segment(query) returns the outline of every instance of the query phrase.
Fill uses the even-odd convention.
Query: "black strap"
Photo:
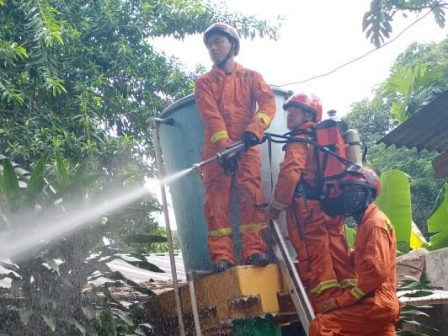
[[[269,162],[270,176],[271,192],[271,196],[272,194],[274,189],[274,185],[272,169],[272,145],[271,138],[269,137],[267,137],[268,145],[268,154]]]
[[[334,157],[338,160],[347,165],[353,165],[354,163],[344,158],[332,151],[328,148],[316,142],[315,140],[302,138],[296,138],[289,136],[290,132],[284,135],[280,135],[269,133],[267,133],[271,139],[272,142],[277,143],[283,143],[285,144],[298,142],[299,143],[305,143],[313,145],[318,151],[325,153]]]

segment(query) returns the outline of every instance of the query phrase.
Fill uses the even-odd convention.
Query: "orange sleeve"
[[[369,293],[378,288],[386,279],[393,265],[390,265],[390,254],[397,252],[389,250],[389,232],[384,228],[375,226],[365,233],[357,243],[363,246],[363,255],[356,254],[355,258],[360,258],[356,263],[356,270],[358,274],[358,282],[357,286],[350,290],[345,291],[342,295],[337,298],[337,302],[340,308],[352,305]]]
[[[205,133],[209,138],[204,140],[215,144],[217,152],[226,148],[230,143],[230,141],[226,126],[212,92],[211,86],[204,78],[199,78],[195,83],[195,97],[196,105],[200,113],[205,129]]]
[[[269,127],[275,115],[276,109],[275,99],[274,94],[267,83],[264,80],[260,73],[255,73],[255,77],[251,88],[257,102],[258,108],[252,121],[246,130],[251,132],[255,134],[260,139],[262,139],[264,131]]]
[[[309,144],[293,142],[287,145],[284,161],[280,164],[280,171],[274,194],[274,198],[272,202],[273,207],[278,210],[285,210],[288,205],[292,202],[293,195],[296,185],[299,180],[304,169],[309,156],[308,152]]]

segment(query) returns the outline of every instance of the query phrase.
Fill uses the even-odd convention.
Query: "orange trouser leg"
[[[361,303],[343,309],[337,310],[327,314],[317,314],[315,319],[310,323],[309,336],[389,336],[396,335],[394,323],[391,318],[386,320],[382,317],[378,318],[373,314],[369,314],[372,305],[370,300],[368,304]]]
[[[259,153],[259,148],[251,148],[249,151],[242,153],[238,163],[238,167],[236,176],[241,219],[240,225],[240,229],[242,240],[242,257],[244,261],[253,254],[263,252],[267,249],[262,237],[262,230],[266,228],[267,224],[265,216],[264,205],[264,199],[261,180]]]
[[[225,174],[221,167],[217,163],[213,162],[203,167],[205,194],[204,213],[206,220],[209,234],[208,241],[209,251],[212,262],[216,262],[220,260],[228,260],[234,264],[235,260],[233,250],[230,211],[230,201],[231,177]]]
[[[319,201],[308,200],[306,206],[304,200],[298,199],[287,215],[287,225],[290,238],[297,254],[299,274],[310,294],[310,300],[316,313],[321,311],[322,306],[329,298],[340,294],[340,286],[337,280],[333,267],[331,254],[329,248],[329,236],[326,230],[326,222],[330,220],[328,216],[321,210]]]
[[[335,274],[342,288],[355,286],[357,281],[357,275],[353,267],[352,261],[350,257],[349,249],[344,230],[344,217],[339,216],[335,217],[328,217],[329,219],[326,225],[326,229],[329,235],[329,247]]]

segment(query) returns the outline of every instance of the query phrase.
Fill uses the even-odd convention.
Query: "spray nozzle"
[[[199,163],[196,163],[192,165],[192,169],[196,171],[197,173],[201,174],[201,169],[202,165],[200,161]]]

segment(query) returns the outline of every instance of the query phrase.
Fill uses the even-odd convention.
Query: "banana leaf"
[[[71,182],[70,183],[69,173],[64,163],[63,157],[62,157],[60,153],[57,153],[56,160],[56,169],[57,173],[58,187],[60,192],[65,192],[68,188],[69,187]]]
[[[409,183],[407,175],[403,172],[398,170],[385,171],[381,176],[381,192],[376,202],[379,207],[389,218],[395,230],[397,246],[400,252],[406,253],[409,251],[412,226],[411,195]]]
[[[38,197],[38,195],[42,192],[45,185],[44,174],[45,166],[48,159],[49,154],[47,151],[39,160],[36,165],[31,174],[31,176],[28,182],[28,186],[26,190],[25,201],[26,205],[31,205]]]
[[[345,231],[347,242],[350,248],[354,248],[354,245],[356,233],[356,229],[354,228],[348,227],[350,226],[345,225]]]
[[[1,185],[3,194],[7,204],[11,212],[17,212],[22,205],[22,197],[17,176],[11,163],[8,159],[4,159],[2,163],[3,165],[3,180]]]
[[[427,245],[427,242],[425,238],[420,230],[416,224],[412,221],[412,228],[410,240],[410,245],[411,249],[415,250]]]
[[[436,201],[436,205],[430,217],[427,222],[428,224],[428,233],[436,233],[430,237],[430,249],[433,250],[448,246],[448,185],[445,185],[441,191]]]

